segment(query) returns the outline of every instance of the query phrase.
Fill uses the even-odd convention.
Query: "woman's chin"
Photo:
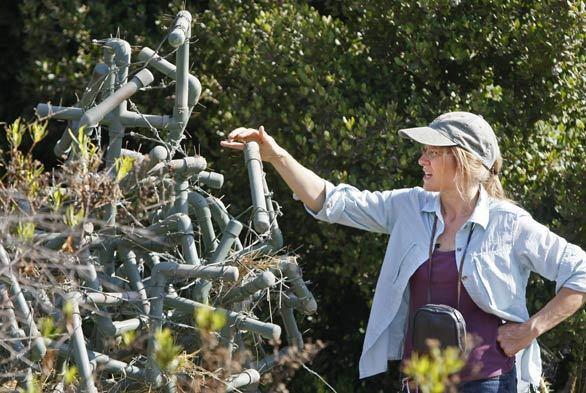
[[[424,181],[422,187],[425,191],[430,192],[439,192],[439,189],[432,184],[431,184],[428,182]]]

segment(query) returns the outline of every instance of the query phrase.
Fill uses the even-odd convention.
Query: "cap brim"
[[[419,143],[432,146],[456,146],[457,144],[452,141],[437,130],[430,127],[415,127],[417,128],[402,129],[398,131],[399,135],[406,138],[409,138]]]

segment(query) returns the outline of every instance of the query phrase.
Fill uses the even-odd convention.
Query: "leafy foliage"
[[[217,311],[210,308],[206,308],[202,307],[197,309],[194,313],[194,317],[196,325],[201,329],[212,332],[221,330],[226,324],[227,322],[227,317],[225,313],[221,311]]]
[[[403,371],[409,377],[416,382],[422,393],[441,393],[445,391],[448,386],[453,387],[454,385],[451,377],[463,368],[465,364],[457,347],[449,347],[442,351],[437,344],[431,347],[429,354],[421,355],[415,352],[406,364]]]
[[[182,352],[182,347],[175,344],[171,329],[165,328],[155,332],[155,359],[160,369],[171,373],[178,365],[177,357]]]

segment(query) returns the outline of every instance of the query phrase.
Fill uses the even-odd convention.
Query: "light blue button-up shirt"
[[[361,378],[387,371],[387,360],[401,359],[408,318],[410,290],[409,279],[419,266],[427,260],[434,216],[439,217],[435,242],[445,228],[438,193],[427,192],[420,187],[379,192],[361,191],[347,184],[334,185],[326,181],[326,198],[322,210],[315,213],[306,207],[311,215],[326,222],[341,224],[364,230],[389,234],[390,236],[377,284],[362,351],[359,368]],[[556,281],[556,292],[563,287],[586,292],[586,253],[579,247],[568,242],[534,220],[526,211],[511,203],[490,197],[481,186],[478,202],[470,218],[457,233],[455,238],[456,260],[460,260],[471,224],[476,226],[472,236],[463,266],[462,278],[463,284],[470,296],[481,309],[508,321],[523,322],[529,319],[526,303],[526,287],[530,272],[534,271],[547,279]],[[531,345],[517,354],[516,359],[519,392],[529,391],[529,384],[538,385],[541,377],[541,363],[539,347],[535,339]]]

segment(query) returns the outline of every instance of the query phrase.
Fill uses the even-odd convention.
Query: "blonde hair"
[[[455,158],[457,166],[455,180],[458,191],[462,194],[462,190],[467,190],[473,187],[477,184],[482,184],[489,195],[494,198],[511,201],[507,197],[500,181],[499,176],[502,166],[502,156],[498,156],[493,166],[490,170],[486,168],[478,158],[468,151],[456,146],[447,148]]]

